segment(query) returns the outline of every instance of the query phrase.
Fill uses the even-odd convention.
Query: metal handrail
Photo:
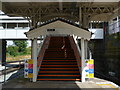
[[[50,36],[47,36],[44,41],[40,51],[38,56],[37,63],[38,70],[36,71],[38,71],[37,74],[38,74],[40,68],[43,58],[45,51],[47,48],[49,44],[50,38]]]
[[[81,62],[80,55],[75,42],[72,36],[68,36],[70,41],[71,46],[74,52],[77,62],[77,64],[79,69],[80,75],[81,73]]]
[[[10,61],[10,62],[4,62],[0,64],[3,64],[4,67],[4,69],[0,70],[0,76],[2,76],[3,75],[4,81],[3,82],[0,82],[0,83],[3,83],[4,84],[6,82],[6,76],[8,74],[15,71],[21,69],[21,65],[23,64],[21,62],[24,62],[24,60],[20,60],[20,61]],[[15,67],[15,65],[10,65],[8,66],[8,64],[12,63],[19,62],[19,64],[17,64],[17,67]],[[7,68],[8,67],[8,68]]]

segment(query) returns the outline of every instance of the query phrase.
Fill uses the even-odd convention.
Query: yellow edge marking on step
[[[110,86],[112,88],[116,88],[116,90],[118,90],[118,88],[110,84],[98,84],[96,85],[103,86]]]

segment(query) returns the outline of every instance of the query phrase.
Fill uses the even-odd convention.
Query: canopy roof
[[[33,16],[37,20],[41,22],[43,22],[50,19],[57,17],[61,17],[74,21],[79,21],[79,7],[83,8],[82,9],[82,14],[84,15],[88,15],[91,21],[95,20],[98,21],[100,20],[105,21],[114,16],[115,12],[119,7],[119,0],[98,0],[98,2],[95,2],[95,0],[78,0],[82,2],[77,2],[77,0],[76,0],[72,0],[75,2],[64,2],[67,1],[73,1],[71,0],[57,0],[55,1],[57,2],[47,2],[52,0],[16,0],[2,0],[2,9],[7,15],[14,16],[18,16],[29,17],[30,20],[32,20]],[[106,14],[107,17],[109,17],[108,19],[104,18],[104,15],[97,17],[99,14]],[[112,15],[109,15],[110,13]],[[98,18],[100,17],[101,19]],[[108,12],[109,14],[107,14]],[[39,19],[40,17],[40,21]],[[108,2],[109,1],[111,2]]]
[[[87,39],[89,40],[91,37],[91,32],[89,32],[89,31],[79,27],[79,26],[71,21],[63,19],[64,18],[55,18],[51,20],[50,20],[47,22],[41,25],[39,25],[41,26],[35,29],[33,29],[25,33],[29,40],[30,39],[37,38],[41,36],[42,35],[75,35],[82,38]]]

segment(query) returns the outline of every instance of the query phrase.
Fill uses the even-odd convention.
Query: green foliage
[[[31,47],[27,47],[29,48],[26,48],[26,54],[29,54],[30,56],[31,52]]]
[[[12,45],[8,46],[7,51],[8,56],[9,55],[16,56],[18,55],[18,47],[16,46],[10,46]]]
[[[18,52],[25,54],[27,51],[26,49],[27,45],[27,41],[25,40],[15,40],[13,41],[16,47],[17,45],[18,48]]]
[[[27,41],[25,40],[15,40],[13,41],[14,45],[15,46],[11,45],[7,47],[7,51],[6,55],[9,56],[13,56],[16,57],[14,56],[26,55],[31,54],[31,47],[28,47],[27,49]]]

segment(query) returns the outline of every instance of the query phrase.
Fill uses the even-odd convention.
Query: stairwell
[[[76,56],[75,58],[74,52],[71,46],[70,41],[68,36],[53,36],[50,38],[50,42],[47,49],[46,50],[43,57],[42,63],[39,70],[37,78],[37,80],[52,80],[67,81],[80,80],[78,81],[82,80],[80,79],[81,77],[77,63]]]

